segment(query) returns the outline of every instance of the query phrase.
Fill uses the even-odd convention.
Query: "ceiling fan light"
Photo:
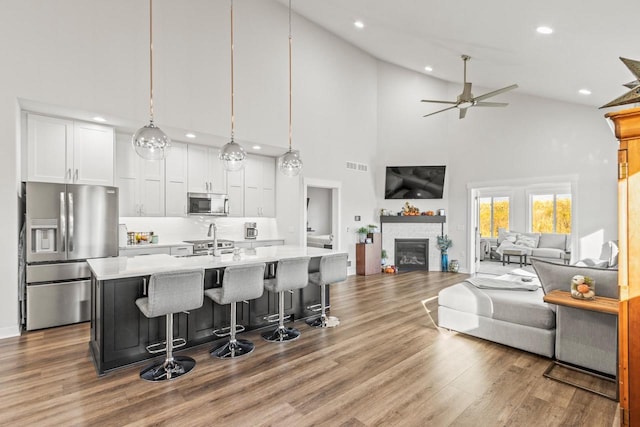
[[[165,159],[169,152],[171,141],[169,137],[158,127],[151,121],[148,125],[141,128],[135,132],[132,138],[132,145],[137,154],[141,157],[147,160],[160,160]]]
[[[236,171],[241,170],[244,166],[246,155],[245,149],[235,141],[231,140],[221,148],[219,155],[219,159],[223,161],[224,168],[228,171]]]
[[[298,150],[290,150],[288,151],[278,158],[278,167],[281,172],[286,176],[291,177],[299,175],[299,174],[303,167],[303,163],[300,157],[300,154]]]

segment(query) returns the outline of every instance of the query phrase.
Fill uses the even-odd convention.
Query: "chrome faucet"
[[[209,225],[207,236],[210,237],[214,236],[213,237],[213,256],[220,256],[220,253],[218,248],[217,235],[217,228],[215,222],[211,222]]]

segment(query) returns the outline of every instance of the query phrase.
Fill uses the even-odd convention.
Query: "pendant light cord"
[[[289,137],[289,151],[291,151],[292,141],[292,41],[291,18],[291,0],[289,0],[289,35],[288,39],[289,43],[288,45],[289,51],[288,50],[289,70]]]
[[[152,125],[154,120],[153,101],[153,0],[149,0],[149,55],[150,79],[150,121]]]
[[[231,68],[231,140],[233,143],[234,137],[235,126],[234,105],[234,30],[233,26],[234,22],[233,5],[233,0],[231,0],[230,17],[230,48],[231,56],[230,60]]]

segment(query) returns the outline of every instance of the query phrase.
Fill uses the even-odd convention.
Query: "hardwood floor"
[[[22,337],[0,340],[0,364],[4,373],[0,378],[0,425],[22,426],[31,425],[82,425],[121,426],[125,425],[344,426],[611,426],[616,410],[616,402],[545,378],[541,375],[549,363],[548,359],[496,344],[435,328],[420,300],[435,296],[440,289],[468,277],[460,274],[434,272],[358,277],[331,287],[332,314],[340,317],[341,323],[336,329],[312,329],[299,320],[295,325],[303,334],[299,340],[283,344],[269,343],[261,339],[258,332],[242,334],[256,343],[256,350],[244,359],[220,361],[209,356],[207,346],[179,352],[197,359],[195,371],[173,382],[154,384],[139,380],[140,364],[98,378],[89,357],[89,328],[87,323],[26,333]],[[438,305],[436,300],[426,304],[436,319]]]

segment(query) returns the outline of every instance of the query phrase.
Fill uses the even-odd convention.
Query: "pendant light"
[[[303,163],[298,150],[292,150],[292,42],[291,19],[291,0],[289,0],[289,35],[288,39],[289,43],[289,51],[288,55],[289,67],[289,124],[288,135],[289,147],[288,151],[278,158],[278,169],[286,176],[292,177],[298,175],[302,169]]]
[[[147,160],[161,160],[167,157],[171,142],[169,137],[158,127],[154,124],[153,101],[153,6],[153,0],[149,0],[149,28],[150,34],[149,38],[150,76],[150,123],[136,131],[132,138],[132,145],[138,155]]]
[[[234,109],[234,58],[233,17],[233,0],[231,0],[231,7],[230,11],[231,23],[230,27],[231,52],[231,141],[224,145],[221,149],[219,155],[219,159],[223,161],[224,167],[227,171],[236,171],[242,169],[244,166],[246,155],[244,148],[239,144],[234,141],[235,122]]]

